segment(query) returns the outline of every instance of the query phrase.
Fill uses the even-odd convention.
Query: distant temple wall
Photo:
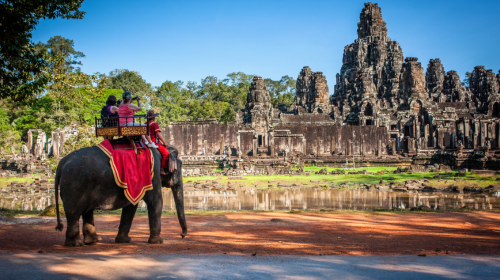
[[[304,135],[306,151],[305,152],[306,155],[330,155],[334,154],[341,155],[376,155],[378,148],[378,140],[381,140],[382,154],[387,154],[388,136],[387,131],[384,127],[366,126],[342,126],[338,125],[322,126],[314,126],[300,125],[298,126],[282,126],[276,127],[276,130],[289,130],[292,135]],[[302,145],[301,141],[296,141],[300,138],[292,137],[294,145],[290,149],[291,154],[298,154],[302,149]],[[283,151],[285,148],[282,140],[278,142],[275,139],[275,151]],[[364,151],[361,150],[364,143]],[[348,149],[349,144],[352,146]]]
[[[221,143],[228,149],[227,153],[238,146],[238,132],[239,128],[233,124],[219,124],[215,123],[203,124],[198,124],[175,124],[166,126],[162,130],[162,135],[169,145],[176,147],[181,155],[201,155],[204,148],[205,150],[205,154],[214,155],[218,155],[222,154],[221,149]],[[250,150],[252,149],[251,141],[242,141],[242,148]]]
[[[309,125],[285,125],[279,126],[265,134],[259,134],[254,130],[249,129],[241,130],[235,123],[223,124],[199,124],[193,122],[189,124],[180,124],[168,125],[162,129],[163,136],[169,144],[177,148],[180,155],[202,155],[203,148],[205,148],[205,155],[221,155],[221,145],[228,155],[237,156],[240,150],[242,156],[253,156],[254,142],[259,153],[263,151],[271,156],[282,156],[285,151],[290,155],[304,154],[309,155],[376,155],[379,148],[378,144],[380,139],[382,155],[388,153],[387,147],[389,138],[387,131],[384,127],[366,126],[349,126],[331,125],[327,126]]]

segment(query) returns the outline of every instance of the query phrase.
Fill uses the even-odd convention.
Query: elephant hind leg
[[[103,239],[96,234],[96,233],[93,214],[93,210],[90,210],[82,215],[83,221],[83,227],[84,243],[87,245],[92,244],[98,242],[102,240]]]
[[[65,246],[82,246],[84,245],[82,239],[81,241],[80,235],[79,224],[80,214],[78,214],[70,213],[66,212],[67,224]]]

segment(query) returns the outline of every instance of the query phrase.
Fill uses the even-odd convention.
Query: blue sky
[[[118,68],[138,71],[146,81],[157,87],[167,80],[177,80],[198,82],[210,75],[223,78],[229,73],[239,71],[279,80],[284,74],[296,78],[303,66],[310,66],[313,71],[322,71],[326,77],[332,93],[336,74],[340,71],[344,47],[357,39],[357,24],[364,1],[297,1],[293,0],[283,1],[172,1],[86,0],[81,7],[86,14],[83,20],[45,20],[38,25],[33,35],[33,42],[46,42],[50,37],[58,35],[74,40],[75,49],[85,54],[82,70],[87,73],[107,73]],[[378,1],[388,28],[388,37],[399,42],[405,57],[418,57],[425,71],[430,58],[440,58],[446,71],[456,70],[462,79],[466,71],[472,71],[474,66],[483,65],[497,73],[500,68],[500,24],[498,15],[500,1],[453,1],[402,0],[396,1]]]

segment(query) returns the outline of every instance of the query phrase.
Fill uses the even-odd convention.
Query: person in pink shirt
[[[120,126],[146,126],[145,124],[139,123],[134,122],[134,118],[127,119],[122,117],[133,117],[137,111],[141,111],[142,107],[140,103],[140,98],[138,97],[132,98],[130,92],[124,92],[122,96],[123,100],[121,104],[119,105],[118,110],[118,114],[120,118]],[[159,148],[151,139],[149,135],[142,135],[143,140],[148,147],[155,148]],[[135,100],[137,100],[137,106],[131,103]]]

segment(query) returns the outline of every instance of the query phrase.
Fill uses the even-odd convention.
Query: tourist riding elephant
[[[101,239],[96,233],[93,214],[94,209],[113,210],[122,208],[121,219],[115,242],[120,243],[128,243],[132,239],[128,236],[138,205],[131,204],[124,194],[124,189],[117,185],[109,162],[109,158],[99,147],[95,146],[75,151],[63,158],[58,165],[55,178],[55,190],[57,217],[57,225],[56,230],[62,231],[63,227],[60,221],[59,212],[58,190],[60,186],[60,193],[67,221],[65,246],[79,246],[100,241]],[[152,179],[153,189],[146,192],[143,199],[147,206],[150,230],[149,243],[159,244],[164,242],[160,236],[161,228],[161,218],[163,203],[161,188],[166,186],[171,188],[176,206],[177,214],[182,230],[182,239],[187,233],[187,228],[184,211],[183,185],[182,178],[182,162],[177,159],[177,171],[168,175],[160,175],[161,154],[155,149],[151,149],[154,159],[154,175]],[[79,223],[80,215],[83,219],[83,228],[84,242],[80,239]],[[177,157],[178,152],[174,147],[168,148],[170,155]]]

